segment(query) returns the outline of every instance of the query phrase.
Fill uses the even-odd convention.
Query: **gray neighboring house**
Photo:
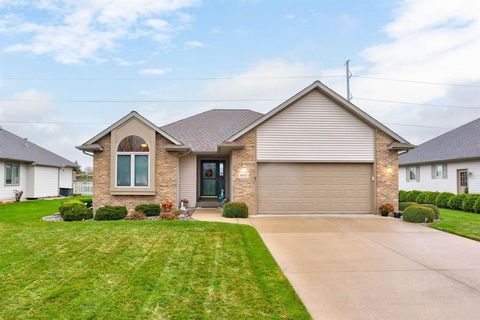
[[[69,192],[73,189],[73,171],[78,165],[60,156],[37,145],[0,127],[0,200],[14,200],[14,190],[20,190],[24,191],[23,198],[37,198],[57,196],[60,194],[60,190]]]
[[[469,192],[470,193],[480,193],[480,118],[475,120],[432,139],[418,146],[414,149],[400,156],[399,181],[399,186],[401,190],[416,190],[450,192],[458,194]]]

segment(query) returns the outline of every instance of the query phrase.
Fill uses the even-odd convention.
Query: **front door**
[[[220,196],[222,189],[225,193],[225,160],[200,160],[200,166],[201,192],[200,196],[208,198],[216,198]]]
[[[468,169],[459,169],[461,170],[457,170],[457,193],[460,194],[467,193],[468,191]]]

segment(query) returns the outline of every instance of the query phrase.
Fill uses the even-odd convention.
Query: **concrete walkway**
[[[419,225],[408,223],[391,218],[384,218],[371,215],[321,215],[323,216],[259,217],[248,218],[248,222],[256,228],[274,257],[313,317],[320,319],[480,319],[480,243]]]

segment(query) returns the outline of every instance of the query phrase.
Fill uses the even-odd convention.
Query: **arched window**
[[[117,168],[116,175],[117,186],[126,187],[145,187],[149,186],[149,147],[146,141],[142,137],[131,135],[121,140],[117,147]]]

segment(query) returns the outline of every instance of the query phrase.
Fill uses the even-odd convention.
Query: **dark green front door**
[[[201,197],[218,197],[225,188],[225,160],[201,160],[200,163],[201,185]]]

